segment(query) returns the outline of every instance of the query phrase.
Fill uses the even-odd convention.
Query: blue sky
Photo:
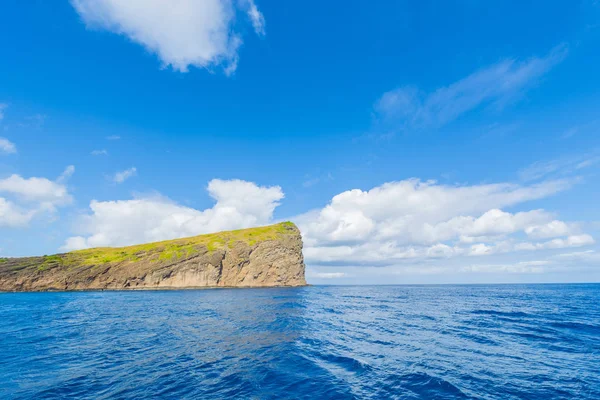
[[[8,0],[0,13],[0,186],[0,256],[45,254],[91,246],[122,245],[270,223],[291,218],[304,234],[308,282],[315,283],[575,282],[600,280],[598,177],[600,162],[600,4],[596,1],[539,1],[375,2],[281,2],[257,0],[149,1],[82,0],[26,3]]]

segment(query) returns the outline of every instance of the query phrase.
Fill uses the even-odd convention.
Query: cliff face
[[[207,287],[246,287],[301,286],[306,285],[301,236],[297,227],[289,221],[271,226],[219,233],[188,238],[119,248],[101,248],[84,250],[50,256],[0,259],[0,291],[36,291],[59,290],[188,288]]]

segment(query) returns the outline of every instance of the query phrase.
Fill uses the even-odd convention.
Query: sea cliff
[[[95,248],[48,256],[16,258],[0,258],[0,291],[46,291],[150,289],[224,287],[274,287],[306,285],[301,236],[297,227],[291,221],[264,227],[222,232],[181,239],[117,248]]]

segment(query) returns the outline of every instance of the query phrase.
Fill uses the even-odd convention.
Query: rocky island
[[[0,291],[55,291],[88,290],[161,289],[178,288],[239,287],[277,287],[306,285],[302,248],[302,241],[299,229],[290,221],[269,226],[224,232],[119,248],[93,248],[48,256],[15,258],[0,258]]]

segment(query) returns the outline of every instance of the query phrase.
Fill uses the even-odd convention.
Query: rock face
[[[0,259],[0,291],[99,290],[182,288],[223,287],[273,287],[306,285],[300,230],[292,223],[286,222],[271,226],[219,233],[188,238],[119,248],[101,248],[84,250],[50,256]]]

